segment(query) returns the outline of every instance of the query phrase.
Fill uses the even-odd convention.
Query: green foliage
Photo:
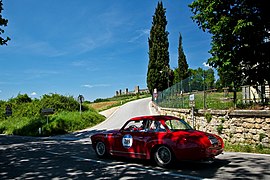
[[[71,111],[79,111],[79,102],[78,102],[72,97],[71,96],[67,97],[62,95],[56,94],[52,94],[48,95],[43,95],[40,101],[42,109],[43,108],[52,108],[57,112],[64,111],[62,110]]]
[[[33,100],[26,95],[19,95],[18,96],[9,100],[8,102],[0,101],[0,133],[7,134],[21,135],[34,136],[39,136],[38,128],[41,128],[43,133],[42,135],[47,135],[60,134],[74,131],[92,126],[104,120],[104,116],[98,114],[94,109],[90,108],[86,105],[83,105],[83,113],[78,112],[79,108],[79,103],[72,97],[67,97],[57,94],[44,95],[40,100],[37,99]],[[55,108],[55,114],[49,116],[49,122],[47,125],[47,118],[40,113],[42,108]],[[6,105],[10,105],[12,108],[12,116],[6,116],[5,111]]]
[[[205,113],[205,118],[208,124],[209,123],[210,123],[212,119],[212,114],[208,112]]]
[[[259,141],[262,142],[262,138],[263,139],[267,136],[263,133],[260,133],[259,136]]]
[[[225,118],[221,118],[221,123],[224,123],[225,122]]]
[[[222,124],[220,124],[217,126],[217,130],[218,134],[221,134],[223,129],[224,128]]]
[[[179,68],[175,69],[174,84],[180,82],[180,81],[185,79],[187,78],[189,74],[188,69],[188,65],[186,59],[186,57],[183,50],[182,39],[181,33],[179,36],[178,56],[178,67]]]
[[[198,90],[200,91],[210,89],[214,87],[215,77],[214,78],[214,73],[213,69],[209,68],[211,69],[204,70],[201,68],[197,68],[199,69],[189,69],[189,73],[191,76],[189,78],[189,83],[190,89],[194,90]]]
[[[192,18],[203,31],[207,31],[212,34],[212,41],[211,43],[212,47],[210,51],[212,57],[208,61],[209,64],[217,69],[221,78],[221,83],[225,83],[229,85],[233,83],[236,88],[243,83],[250,84],[255,84],[257,83],[262,84],[266,81],[270,82],[269,69],[270,71],[270,36],[269,32],[270,28],[270,12],[267,0],[253,1],[244,1],[232,0],[228,1],[214,0],[194,0],[189,6],[194,15]]]
[[[150,38],[148,39],[149,47],[149,60],[147,76],[147,85],[150,92],[152,94],[154,89],[157,88],[159,92],[165,89],[168,88],[168,87],[170,83],[172,74],[169,65],[169,54],[168,47],[169,49],[168,34],[169,34],[166,30],[167,21],[165,15],[166,11],[163,7],[163,6],[162,2],[158,2],[158,4],[154,14],[153,19],[152,25],[150,33]]]
[[[104,102],[108,102],[110,100],[106,99],[98,98],[94,100],[94,103]]]
[[[262,144],[256,145],[258,146],[254,146],[247,144],[232,144],[225,142],[225,151],[228,152],[244,152],[255,153],[266,154],[270,154],[270,148],[268,148],[264,147]]]
[[[17,97],[13,98],[8,101],[11,103],[20,104],[25,103],[32,102],[32,99],[26,94],[18,94]]]
[[[2,0],[0,0],[0,27],[3,26],[7,26],[8,20],[3,18],[2,19],[2,15],[3,5]],[[4,38],[0,36],[0,41],[0,45],[7,45],[7,41],[11,40],[10,39],[8,36],[5,40]],[[4,33],[4,31],[1,27],[0,29],[0,35],[3,33]]]
[[[41,118],[22,117],[10,117],[6,119],[1,121],[0,122],[0,133],[14,135],[22,135],[33,136],[37,136],[38,134],[38,128],[41,127],[44,120]]]
[[[50,135],[63,134],[69,132],[74,132],[74,131],[87,128],[99,123],[106,119],[105,118],[105,117],[99,114],[95,111],[88,111],[84,112],[81,114],[78,112],[70,112],[64,111],[62,112],[52,116],[50,119],[48,124],[44,125],[42,129],[43,131],[43,135]]]

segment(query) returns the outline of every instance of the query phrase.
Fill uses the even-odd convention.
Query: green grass
[[[152,96],[149,94],[142,94],[138,95],[130,94],[132,95],[127,95],[115,96],[111,98],[104,99],[100,102],[93,103],[87,104],[92,108],[93,108],[98,111],[102,111],[115,107],[120,106],[128,102],[133,101],[139,99],[150,97]]]
[[[266,154],[270,154],[270,148],[265,147],[260,144],[261,145],[252,146],[254,145],[244,144],[233,144],[225,143],[225,147],[224,151],[231,152],[242,152],[253,153]]]
[[[42,116],[34,118],[24,117],[17,118],[15,117],[11,118],[11,117],[4,120],[0,121],[0,134],[14,135],[33,136],[49,136],[53,135],[62,134],[91,127],[105,120],[105,117],[99,114],[93,110],[82,112],[82,114],[79,112],[69,112],[65,111],[54,114],[49,116],[48,125],[46,117],[42,117]],[[39,128],[43,129],[42,130],[42,134],[39,134]]]
[[[62,103],[63,109],[55,112],[55,114],[49,116],[47,125],[47,118],[41,115],[39,110],[41,106],[38,106],[40,101],[29,102],[20,104],[16,103],[15,102],[13,106],[14,112],[11,116],[7,117],[3,114],[1,114],[0,121],[0,134],[14,135],[35,136],[48,136],[67,133],[91,127],[105,120],[105,117],[99,114],[98,112],[112,107],[121,105],[128,102],[141,98],[150,97],[149,93],[142,95],[124,95],[106,99],[101,99],[99,100],[101,104],[98,109],[92,107],[93,104],[99,104],[97,103],[84,103],[83,105],[87,107],[81,114],[78,110],[64,110],[66,107],[66,103]],[[59,99],[52,102],[59,104]],[[1,107],[4,112],[4,101]],[[42,134],[39,134],[40,127],[42,131]]]
[[[229,109],[234,107],[233,98],[233,93],[229,93],[228,95],[224,96],[224,93],[218,92],[205,92],[207,93],[199,92],[192,92],[195,96],[195,108],[198,109],[205,109],[203,108],[210,109],[221,109],[219,110],[225,109]],[[178,95],[170,95],[168,94],[167,96],[159,97],[158,102],[157,100],[158,104],[162,107],[177,108],[189,109],[190,107],[189,94],[187,93],[188,94]],[[237,95],[238,102],[240,102],[242,97],[242,96],[241,92],[238,92]]]

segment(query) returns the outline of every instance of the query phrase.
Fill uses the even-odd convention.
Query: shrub
[[[262,138],[263,139],[267,136],[263,133],[260,133],[259,136],[259,141],[262,142]]]
[[[89,127],[94,125],[104,120],[105,118],[104,116],[100,115],[94,110],[86,105],[82,106],[83,113],[81,114],[78,112],[79,108],[79,103],[72,97],[66,97],[61,95],[56,94],[52,94],[48,95],[44,95],[39,101],[38,99],[32,100],[26,95],[18,95],[18,97],[10,99],[8,102],[0,101],[0,111],[3,113],[0,113],[0,133],[8,134],[34,136],[39,136],[38,128],[42,128],[43,135],[64,134],[62,133],[70,132]],[[55,114],[49,116],[49,121],[47,125],[46,121],[46,117],[41,115],[40,112],[42,108],[55,108]],[[12,106],[12,116],[6,117],[5,112],[5,108],[7,104]]]
[[[207,123],[210,123],[212,119],[212,114],[211,114],[207,112],[206,111],[205,116]]]
[[[69,132],[73,132],[77,130],[84,129],[88,127],[90,127],[101,122],[106,118],[95,111],[88,111],[84,112],[81,114],[78,112],[69,112],[65,111],[51,116],[50,121],[49,119],[49,124],[44,125],[42,129],[43,129],[43,135],[50,135],[63,134]]]
[[[218,134],[221,134],[223,129],[223,125],[221,124],[217,126],[217,130]]]

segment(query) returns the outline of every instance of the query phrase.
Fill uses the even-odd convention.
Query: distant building
[[[123,94],[127,95],[132,94],[144,94],[149,93],[149,90],[147,89],[140,89],[139,86],[135,86],[134,91],[129,91],[128,88],[126,88]],[[116,96],[118,96],[122,95],[121,90],[117,91],[116,92]]]

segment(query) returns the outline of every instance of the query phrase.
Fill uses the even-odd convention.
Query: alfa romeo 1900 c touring
[[[223,152],[224,144],[222,138],[216,135],[196,130],[195,130],[187,123],[183,120],[172,116],[142,116],[138,117],[132,118],[126,122],[120,130],[111,130],[96,134],[91,137],[92,145],[98,157],[102,158],[108,155],[130,157],[130,158],[149,159],[153,159],[159,166],[164,167],[171,165],[174,161],[187,160],[207,160],[211,159]]]

